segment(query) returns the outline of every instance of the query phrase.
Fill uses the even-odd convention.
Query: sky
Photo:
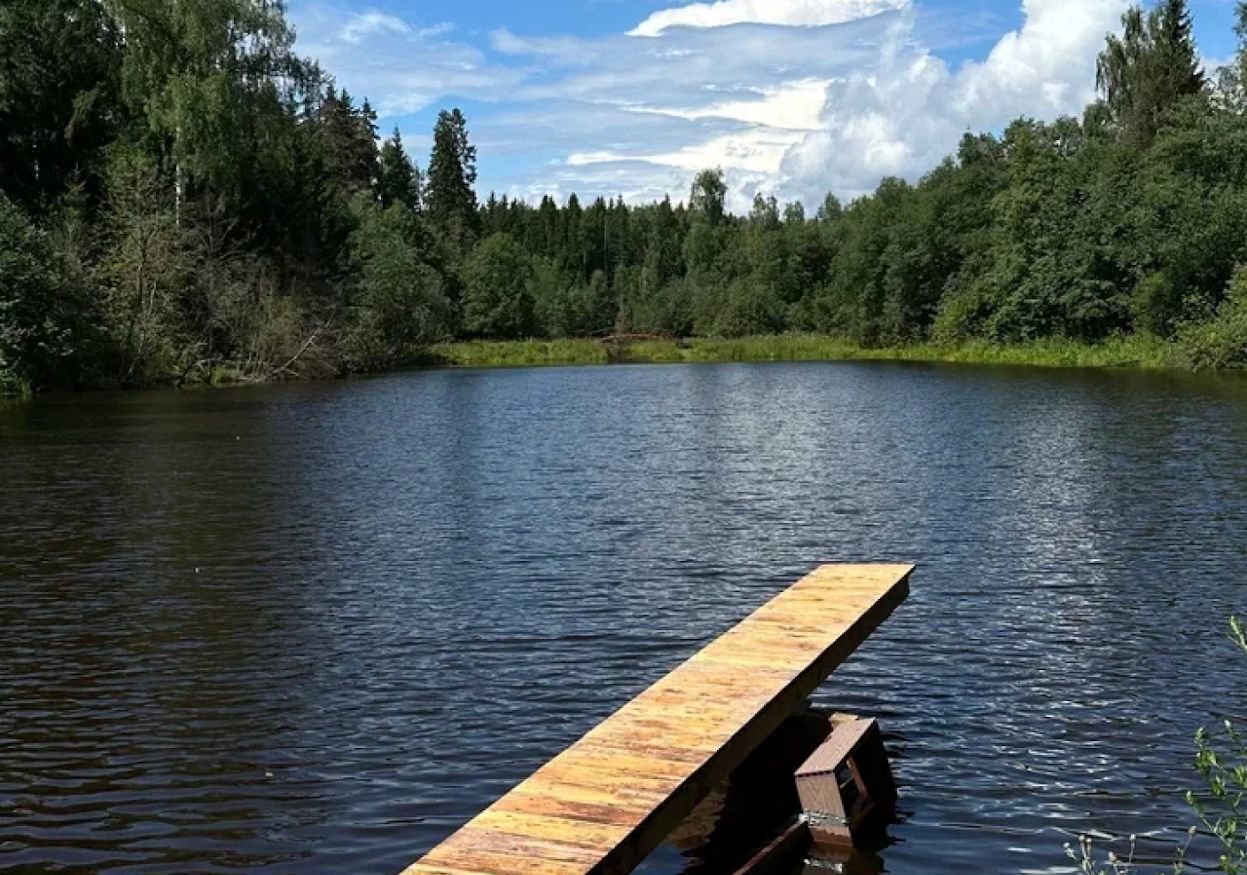
[[[874,189],[886,175],[916,180],[953,151],[965,131],[999,131],[1018,115],[1044,119],[1080,112],[1093,95],[1095,60],[1107,33],[1117,29],[1127,0],[595,0],[289,0],[300,53],[317,59],[354,97],[372,101],[383,135],[398,129],[417,164],[426,164],[432,126],[440,108],[462,107],[479,154],[478,192],[525,198],[622,196],[632,203],[685,198],[691,178],[700,168],[721,167],[729,181],[731,208],[743,211],[758,192],[815,206],[830,190],[846,201]],[[1192,0],[1201,52],[1212,67],[1234,54],[1233,0]]]

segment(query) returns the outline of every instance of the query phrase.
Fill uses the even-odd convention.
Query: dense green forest
[[[459,110],[440,113],[427,166],[421,171],[396,133],[379,143],[375,113],[295,50],[280,0],[5,0],[0,15],[0,386],[34,389],[326,375],[395,366],[435,341],[628,333],[736,337],[792,331],[832,335],[864,346],[1020,342],[1056,337],[1093,342],[1142,332],[1167,340],[1192,367],[1223,367],[1247,362],[1247,200],[1247,3],[1239,3],[1240,56],[1224,70],[1202,70],[1186,0],[1170,0],[1128,13],[1098,60],[1098,99],[1079,119],[1017,120],[1000,134],[966,135],[957,152],[915,184],[886,178],[874,194],[845,205],[829,194],[816,214],[758,195],[748,216],[729,214],[722,172],[702,171],[684,201],[631,206],[620,199],[530,203],[475,195],[476,153]]]

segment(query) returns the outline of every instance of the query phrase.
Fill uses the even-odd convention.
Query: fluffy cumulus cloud
[[[964,117],[972,117],[981,112],[993,113],[992,120],[1024,114],[1052,114],[1083,105],[1092,98],[1095,58],[1103,47],[1105,34],[1114,29],[1130,3],[1126,0],[1099,0],[1091,4],[1084,0],[1024,0],[1025,24],[1020,30],[1005,34],[982,63],[969,62],[956,78],[957,111]]]
[[[971,61],[954,70],[914,40],[912,16],[900,20],[874,64],[855,70],[829,87],[821,125],[786,153],[776,175],[778,187],[796,196],[807,198],[821,186],[852,195],[869,190],[885,175],[917,176],[951,152],[965,131],[995,130],[1018,116],[1049,118],[1080,111],[1094,96],[1094,64],[1106,33],[1115,28],[1130,0],[1024,0],[1024,26],[1003,36],[982,62]]]
[[[965,130],[995,130],[1019,114],[1045,118],[1079,111],[1092,96],[1095,56],[1130,0],[1022,0],[1023,23],[973,60],[950,65],[928,41],[924,0],[721,0],[677,6],[652,14],[628,33],[602,37],[523,35],[499,29],[481,45],[441,27],[374,12],[345,14],[325,5],[302,9],[299,19],[301,49],[320,58],[354,92],[368,94],[384,116],[398,117],[466,98],[486,105],[471,119],[483,158],[482,185],[519,196],[621,194],[634,201],[683,192],[693,171],[717,165],[727,172],[736,209],[744,208],[757,190],[815,203],[830,189],[847,198],[870,190],[887,174],[916,178],[953,150]]]

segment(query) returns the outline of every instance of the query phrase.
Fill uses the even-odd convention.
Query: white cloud
[[[358,97],[368,97],[383,119],[416,113],[452,95],[483,95],[490,100],[519,84],[525,75],[522,69],[493,63],[482,51],[463,42],[446,39],[455,29],[449,22],[421,25],[373,10],[357,14],[347,13],[338,5],[316,2],[295,9],[299,51],[317,59],[341,84]]]
[[[453,32],[456,29],[454,24],[449,22],[442,22],[417,29],[415,33],[418,40],[427,40],[446,35]]]
[[[897,23],[875,65],[859,69],[831,87],[819,131],[807,135],[787,153],[774,177],[781,191],[811,201],[822,188],[850,196],[870,191],[885,174],[915,178],[955,149],[963,132],[997,129],[1019,115],[1042,118],[1079,113],[1094,95],[1094,64],[1105,35],[1116,27],[1130,0],[1023,0],[1024,26],[1003,36],[983,61],[967,63],[955,71],[917,43],[911,15]]]
[[[466,99],[492,105],[469,120],[482,157],[482,187],[526,196],[577,191],[584,197],[623,193],[631,199],[683,194],[694,170],[721,165],[732,188],[732,208],[745,209],[756,190],[817,204],[828,189],[848,198],[872,189],[886,174],[915,179],[955,148],[964,131],[996,130],[1018,115],[1046,118],[1079,112],[1093,93],[1095,56],[1130,0],[1021,0],[1023,25],[999,38],[979,60],[950,66],[927,41],[925,0],[726,0],[668,9],[647,18],[633,33],[594,38],[493,32],[481,49],[468,36],[448,37],[448,26],[423,27],[375,12],[353,17],[324,0],[299,11],[300,49],[318,58],[354,93],[369,95],[383,117],[400,117]]]
[[[698,3],[654,13],[629,33],[633,36],[655,37],[674,27],[709,28],[748,23],[793,26],[828,26],[861,19],[883,12],[903,9],[909,5],[909,0],[718,0],[718,2]]]
[[[1116,28],[1128,4],[1125,0],[1099,0],[1091,4],[1083,0],[1023,0],[1025,23],[1021,29],[1004,35],[982,63],[969,63],[958,75],[956,85],[957,110],[963,116],[972,117],[986,110],[994,113],[995,117],[1064,112],[1087,103],[1093,96],[1095,58],[1102,47],[1106,33]]]
[[[387,32],[396,33],[405,33],[410,31],[410,27],[403,21],[397,17],[374,10],[351,16],[341,30],[341,36],[342,40],[353,45],[359,45],[364,36]]]
[[[706,142],[691,144],[671,151],[647,154],[630,154],[610,151],[574,153],[567,158],[567,165],[573,167],[629,161],[638,161],[678,169],[692,173],[710,166],[723,166],[753,174],[767,174],[774,171],[789,148],[797,142],[791,134],[762,127],[757,127],[738,133],[725,135]]]
[[[707,106],[683,109],[637,106],[637,111],[692,120],[719,118],[779,129],[810,130],[818,128],[830,80],[823,79],[802,79],[776,86],[760,88],[753,91],[749,98],[713,103]]]

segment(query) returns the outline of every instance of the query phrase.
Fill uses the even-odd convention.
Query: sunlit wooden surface
[[[405,871],[404,875],[609,875],[630,872],[689,812],[824,681],[907,596],[911,565],[828,565],[802,579],[616,712]]]

